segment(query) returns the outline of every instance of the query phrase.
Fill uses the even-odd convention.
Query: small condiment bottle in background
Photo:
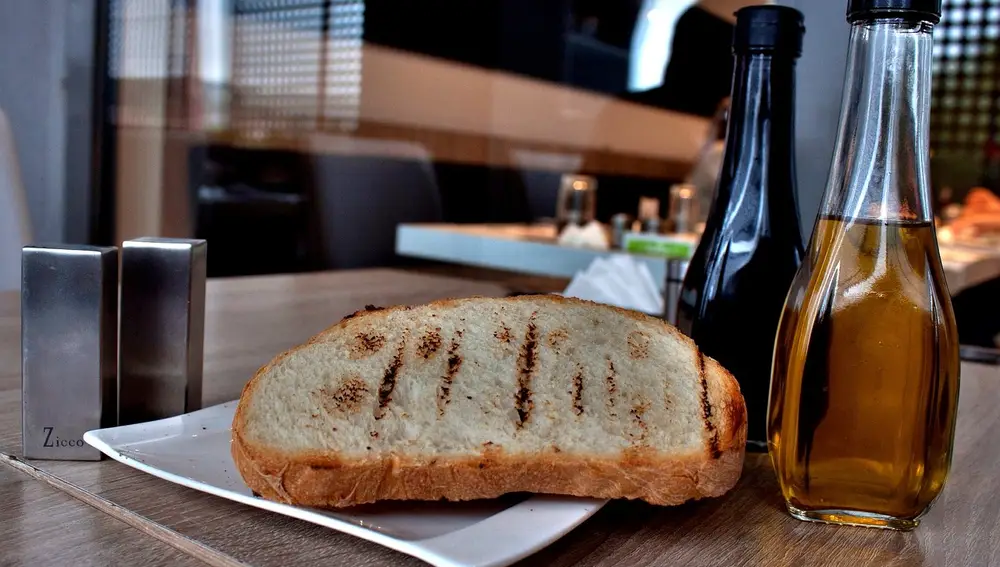
[[[687,183],[673,184],[670,189],[669,211],[668,216],[670,232],[683,234],[696,232],[699,214],[698,189],[695,185]]]
[[[640,225],[640,232],[650,234],[658,234],[661,232],[662,222],[660,216],[660,203],[659,199],[648,197],[640,197],[637,218]]]
[[[631,232],[632,219],[627,213],[618,213],[612,216],[610,224],[610,244],[613,249],[622,249],[626,233]]]

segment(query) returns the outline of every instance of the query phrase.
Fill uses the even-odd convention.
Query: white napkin
[[[658,315],[662,314],[664,309],[663,299],[647,266],[629,255],[617,254],[608,257],[595,259],[586,270],[575,275],[562,295],[589,300]]]
[[[565,246],[590,248],[602,250],[610,249],[606,233],[602,225],[596,221],[592,221],[582,228],[573,224],[568,224],[563,230],[558,238],[558,244]]]

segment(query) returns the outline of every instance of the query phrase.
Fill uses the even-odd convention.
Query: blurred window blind
[[[942,20],[934,33],[933,70],[933,90],[931,120],[931,146],[936,158],[968,162],[969,156],[975,156],[977,167],[982,165],[991,148],[1000,144],[1000,55],[997,46],[1000,36],[1000,0],[944,0]]]
[[[351,131],[357,127],[361,88],[362,40],[364,17],[364,0],[233,0],[232,104],[231,116],[235,129],[246,132],[303,129]]]
[[[356,129],[359,115],[364,14],[364,0],[109,0],[109,75],[120,83],[116,121],[123,126],[220,127],[231,126],[243,132],[313,129],[349,131]]]
[[[116,123],[127,126],[162,126],[168,121],[182,120],[186,112],[185,84],[191,72],[190,55],[192,47],[191,24],[192,11],[188,8],[188,0],[109,0],[109,74],[112,79],[122,81]]]
[[[110,0],[109,53],[109,72],[112,78],[147,79],[162,79],[169,76],[180,77],[189,69],[184,61],[187,51],[187,8],[185,0]]]

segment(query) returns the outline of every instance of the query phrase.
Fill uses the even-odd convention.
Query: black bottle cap
[[[938,23],[941,17],[942,7],[942,0],[849,0],[847,18],[850,23],[861,20],[880,18],[912,18]]]
[[[735,14],[737,19],[734,31],[733,48],[735,53],[764,52],[775,53],[780,52],[796,57],[801,56],[803,36],[805,31],[803,14],[794,8],[775,5],[757,5],[741,8]]]

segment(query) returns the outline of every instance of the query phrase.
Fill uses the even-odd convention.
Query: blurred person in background
[[[706,222],[714,197],[719,176],[721,171],[725,150],[729,105],[728,96],[720,104],[707,134],[705,141],[691,170],[685,181],[695,186],[699,205],[696,223],[702,223]]]

